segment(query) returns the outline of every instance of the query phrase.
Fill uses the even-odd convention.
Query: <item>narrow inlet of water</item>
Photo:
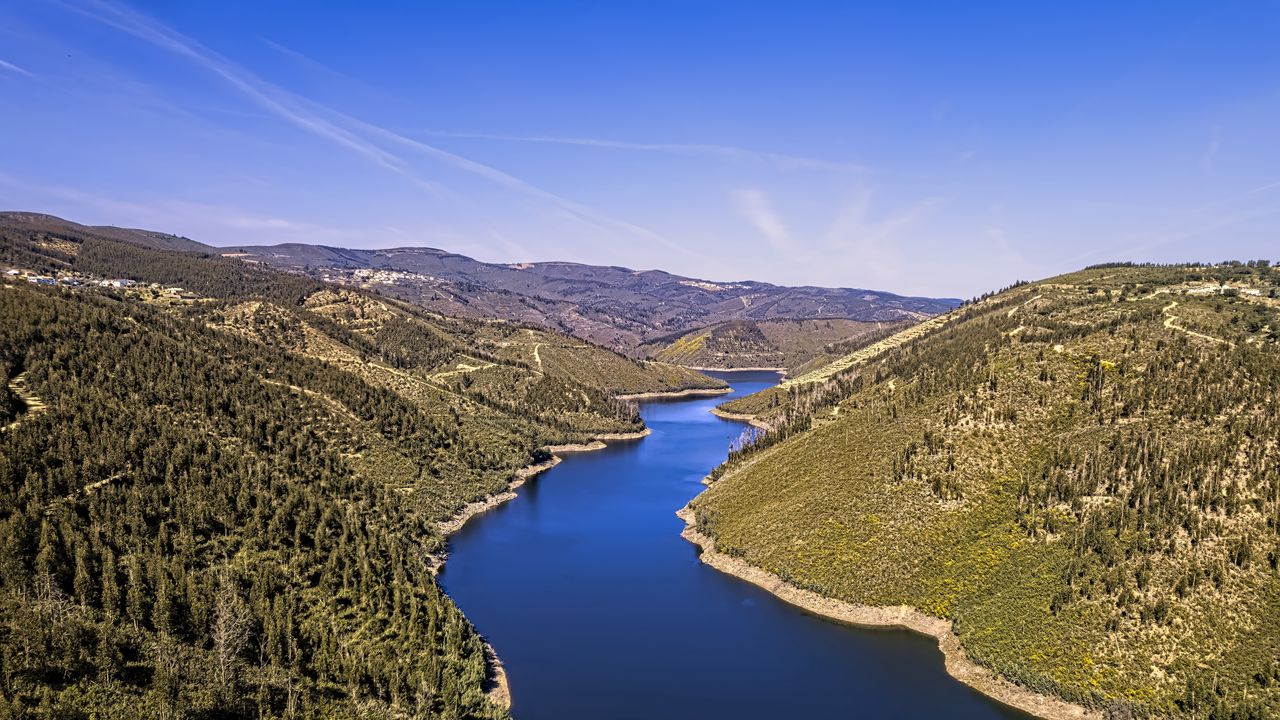
[[[653,434],[642,440],[612,443],[605,451],[567,456],[563,463],[521,487],[516,499],[470,521],[452,540],[441,583],[505,662],[517,720],[780,718],[1024,718],[1028,717],[987,698],[947,675],[935,640],[902,630],[854,628],[807,614],[754,586],[700,564],[696,547],[679,537],[684,524],[673,514],[704,488],[700,480],[725,457],[729,443],[745,426],[712,416],[709,409],[731,397],[753,393],[778,382],[774,372],[713,373],[733,384],[734,396],[645,402],[640,409]]]

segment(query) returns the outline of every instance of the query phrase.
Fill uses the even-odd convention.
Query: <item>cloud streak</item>
[[[261,80],[210,50],[163,25],[130,10],[104,2],[94,1],[84,7],[68,4],[64,6],[87,17],[145,41],[159,48],[172,52],[217,75],[239,92],[263,108],[305,130],[360,154],[376,164],[405,176],[425,189],[436,190],[435,186],[414,176],[400,159],[369,142],[311,112],[303,99]]]
[[[1280,202],[1274,197],[1280,188],[1280,181],[1273,181],[1235,195],[1194,208],[1182,214],[1176,223],[1162,228],[1127,235],[1110,244],[1070,258],[1066,263],[1073,265],[1104,257],[1108,259],[1122,258],[1126,259],[1148,257],[1152,250],[1247,222],[1264,218],[1280,213]]]
[[[76,218],[99,216],[130,218],[130,223],[150,229],[161,229],[195,225],[207,228],[224,228],[252,233],[255,240],[265,236],[272,237],[283,234],[299,240],[318,239],[333,241],[357,239],[363,235],[359,232],[330,227],[269,215],[259,215],[234,207],[177,200],[161,200],[142,203],[90,192],[68,186],[33,183],[0,171],[0,188],[8,188],[7,194],[17,195],[20,205],[55,206],[55,214],[72,215]],[[4,196],[0,196],[0,205],[13,202]]]
[[[872,218],[871,214],[875,192],[871,187],[863,187],[853,194],[842,206],[827,230],[825,237],[827,257],[855,257],[860,268],[873,282],[880,283],[902,277],[906,264],[902,237],[934,213],[943,202],[940,198],[924,198],[879,219]]]
[[[733,192],[732,199],[736,211],[763,235],[764,235],[778,252],[787,252],[793,248],[791,233],[782,218],[774,209],[767,196],[759,189],[746,189]]]
[[[22,75],[26,77],[33,78],[34,74],[21,67],[6,61],[0,58],[0,70],[3,70]]]
[[[851,173],[869,173],[870,169],[860,164],[843,162],[715,144],[691,143],[645,143],[592,138],[517,135],[459,132],[428,131],[421,134],[433,137],[439,137],[563,145],[662,153],[675,155],[698,156],[709,156],[728,160],[766,162],[788,170],[804,169]]]
[[[66,8],[184,58],[219,77],[245,97],[269,112],[314,135],[345,148],[390,171],[400,175],[423,190],[438,195],[446,194],[441,185],[416,173],[406,157],[387,149],[386,145],[395,145],[489,181],[499,186],[554,207],[578,221],[600,229],[631,234],[687,254],[692,251],[638,225],[610,218],[592,209],[534,185],[498,169],[355,118],[295,94],[264,80],[213,51],[158,22],[124,7],[97,0],[91,0],[83,5],[60,3]]]
[[[688,248],[677,244],[660,235],[640,226],[605,216],[590,208],[559,195],[545,190],[519,178],[498,169],[374,125],[353,119],[348,119],[370,133],[383,139],[485,179],[493,183],[533,198],[544,201],[564,209],[577,219],[596,225],[601,225],[637,235],[683,253],[693,254]]]

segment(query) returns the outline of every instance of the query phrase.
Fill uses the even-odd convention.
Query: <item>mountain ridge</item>
[[[53,235],[71,233],[130,243],[143,247],[215,256],[265,266],[322,281],[373,290],[449,316],[502,320],[562,332],[635,357],[658,357],[662,348],[655,341],[734,321],[846,320],[861,323],[889,323],[917,321],[945,312],[959,304],[957,299],[915,297],[868,289],[778,285],[754,280],[719,282],[684,276],[658,269],[640,270],[567,261],[489,263],[440,248],[406,246],[368,249],[301,243],[213,246],[173,234],[133,228],[84,225],[43,213],[0,211],[0,225]]]
[[[871,322],[919,320],[958,306],[957,299],[903,296],[879,290],[809,286],[784,286],[755,280],[712,281],[655,269],[645,270],[563,261],[488,263],[442,249],[419,247],[354,249],[291,243],[268,246],[233,245],[221,249],[224,254],[338,282],[375,287],[431,308],[464,307],[463,311],[551,327],[626,352],[638,354],[640,346],[665,336],[735,320],[810,320],[843,319]]]

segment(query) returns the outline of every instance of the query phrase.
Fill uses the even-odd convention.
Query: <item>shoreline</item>
[[[512,704],[509,683],[503,664],[492,645],[486,640],[483,645],[485,655],[486,667],[493,676],[491,680],[492,686],[484,690],[486,696],[493,703],[510,711]],[[485,679],[490,682],[490,677]]]
[[[676,391],[664,391],[617,395],[613,397],[618,400],[634,400],[712,396],[727,394],[732,392],[732,388],[727,386],[723,388],[693,388]]]
[[[758,419],[755,415],[735,413],[724,411],[717,407],[710,410],[712,414],[723,419],[748,423],[752,426],[762,430],[769,430],[770,426]]]
[[[545,446],[541,448],[553,454],[549,460],[524,466],[515,471],[513,480],[509,482],[505,490],[467,504],[447,520],[441,521],[436,524],[437,529],[445,539],[457,532],[472,518],[515,498],[517,490],[528,480],[558,465],[563,459],[557,455],[595,451],[607,447],[606,441],[618,441],[639,439],[648,436],[652,431],[647,426],[644,430],[631,433],[605,433],[593,435],[591,443],[577,443]],[[439,564],[443,564],[443,556]]]
[[[731,368],[681,365],[690,370],[702,371],[727,372],[744,372],[748,371],[761,372],[776,372],[781,373],[785,376],[788,368],[782,367],[735,367]]]
[[[437,523],[437,529],[445,539],[461,530],[469,520],[517,497],[516,491],[528,480],[558,465],[562,460],[558,453],[566,454],[596,451],[607,447],[606,441],[620,441],[640,439],[651,434],[652,430],[647,427],[641,431],[626,433],[605,433],[594,435],[590,443],[574,443],[542,447],[553,455],[545,462],[529,464],[518,469],[504,491],[490,495],[480,500],[469,503],[448,519]],[[486,677],[486,684],[492,683],[485,691],[488,700],[510,711],[512,701],[509,683],[503,664],[495,649],[487,640],[481,637],[485,653],[486,667],[492,678]],[[436,576],[447,560],[447,544],[431,556],[431,573]]]
[[[689,504],[675,513],[686,525],[680,536],[699,548],[700,561],[719,571],[755,585],[783,601],[808,612],[835,621],[862,627],[899,627],[934,638],[943,655],[945,671],[961,683],[1003,704],[1046,720],[1101,720],[1102,713],[1054,696],[1041,694],[1011,682],[973,661],[964,649],[950,621],[929,615],[909,606],[870,606],[850,603],[800,588],[739,558],[718,552],[714,539],[697,530],[695,513]]]

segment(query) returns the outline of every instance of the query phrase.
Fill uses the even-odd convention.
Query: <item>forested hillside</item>
[[[950,620],[972,659],[1029,688],[1106,710],[1115,717],[1274,717],[1280,713],[1280,348],[1280,270],[1257,262],[1204,266],[1107,266],[1019,286],[966,305],[919,332],[763,397],[732,403],[730,410],[757,413],[770,431],[746,436],[709,490],[693,503],[698,529],[714,537],[719,548],[802,587],[838,599],[871,605],[907,605]]]
[[[633,362],[596,347],[501,324],[451,320],[390,299],[246,265],[237,260],[147,247],[85,230],[71,233],[18,224],[0,227],[0,265],[22,270],[0,280],[0,673],[0,717],[82,718],[273,717],[505,717],[485,693],[489,670],[483,642],[434,581],[435,554],[444,546],[436,526],[470,502],[505,489],[518,468],[546,457],[540,447],[643,428],[632,405],[612,399],[615,393],[722,385],[684,369]],[[538,363],[538,341],[574,345],[557,364]],[[575,356],[612,369],[575,377]]]
[[[697,330],[657,339],[640,348],[659,360],[692,367],[737,368],[782,368],[795,375],[811,364],[825,364],[844,354],[847,346],[865,342],[867,338],[884,336],[913,323],[914,319],[891,322],[868,322],[838,318],[796,320],[736,320]]]

